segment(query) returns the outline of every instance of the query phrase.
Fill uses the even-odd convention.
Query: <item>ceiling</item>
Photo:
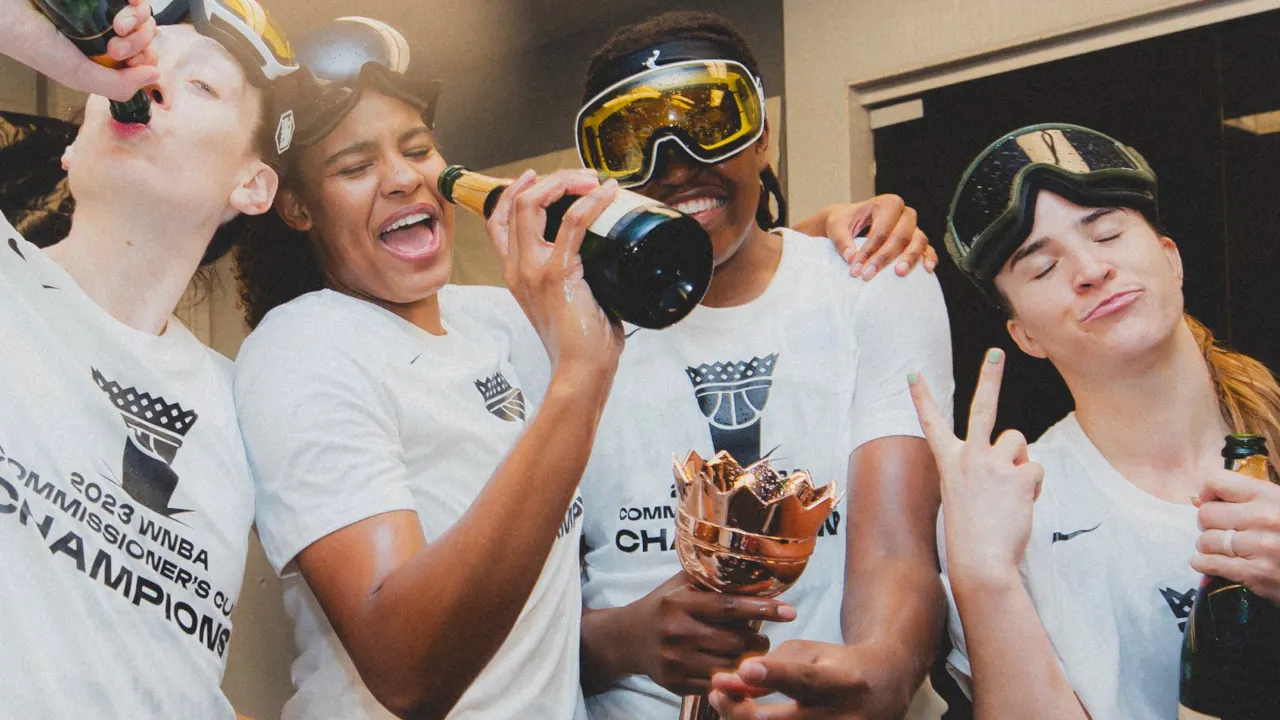
[[[448,64],[465,63],[490,57],[508,57],[594,27],[619,25],[644,14],[681,7],[686,4],[669,0],[372,0],[356,5],[349,0],[263,0],[271,13],[294,37],[330,19],[345,15],[362,14],[391,23],[404,32],[412,42],[429,47],[437,62]]]

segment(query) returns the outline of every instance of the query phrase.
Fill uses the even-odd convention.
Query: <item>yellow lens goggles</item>
[[[614,179],[624,186],[643,185],[653,175],[658,148],[663,142],[675,142],[697,160],[710,164],[721,162],[751,145],[762,135],[765,126],[764,97],[761,83],[740,62],[723,60],[690,60],[657,67],[637,74],[608,87],[585,104],[577,115],[577,147],[584,166],[596,170],[603,179]]]

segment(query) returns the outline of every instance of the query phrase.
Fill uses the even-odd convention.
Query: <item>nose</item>
[[[1099,256],[1093,247],[1079,249],[1073,253],[1072,261],[1074,266],[1073,278],[1075,290],[1079,293],[1084,293],[1102,286],[1115,277],[1116,272],[1114,266],[1104,258]]]
[[[653,179],[661,185],[672,186],[677,186],[685,183],[699,170],[702,164],[676,143],[668,141],[662,144],[658,151]]]
[[[422,186],[424,179],[420,171],[404,157],[398,153],[390,153],[390,159],[382,176],[380,190],[387,197],[411,195]]]

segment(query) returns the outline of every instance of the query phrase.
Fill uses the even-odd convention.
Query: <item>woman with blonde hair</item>
[[[972,403],[967,441],[956,438],[919,375],[909,381],[942,476],[944,568],[948,580],[954,650],[948,660],[951,671],[972,693],[977,718],[1037,717],[1153,720],[1177,715],[1180,644],[1201,571],[1235,580],[1277,602],[1280,496],[1276,487],[1222,469],[1223,437],[1231,432],[1265,435],[1273,465],[1278,458],[1280,388],[1262,363],[1219,346],[1206,328],[1183,311],[1183,266],[1176,244],[1156,228],[1156,175],[1136,151],[1094,130],[1055,123],[1019,129],[995,142],[974,161],[960,184],[949,216],[947,245],[958,266],[1006,310],[1009,335],[1024,353],[1052,361],[1072,393],[1077,408],[1031,445],[1014,429],[990,441],[1005,355],[989,350]]]

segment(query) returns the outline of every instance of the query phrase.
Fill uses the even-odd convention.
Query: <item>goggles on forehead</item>
[[[356,105],[365,89],[373,89],[401,100],[418,109],[426,125],[432,127],[440,86],[439,82],[427,76],[423,62],[411,62],[413,54],[405,37],[396,28],[377,20],[361,17],[343,17],[326,24],[305,36],[296,45],[301,70],[274,93],[277,102],[296,109],[294,129],[290,144],[302,147],[312,146],[324,139]]]
[[[189,6],[191,20],[200,33],[217,41],[243,65],[252,83],[260,87],[265,86],[297,70],[298,66],[287,37],[262,6],[255,0],[190,0]]]
[[[948,214],[945,245],[959,268],[981,286],[993,278],[1030,233],[1034,220],[1036,199],[1040,190],[1049,190],[1076,204],[1091,207],[1124,207],[1138,210],[1155,224],[1157,217],[1157,177],[1139,153],[1104,134],[1083,127],[1066,124],[1041,124],[1018,129],[991,144],[973,161],[963,175]]]
[[[615,179],[624,187],[646,184],[654,172],[659,146],[672,142],[702,163],[713,164],[726,160],[751,145],[764,133],[765,121],[763,85],[742,63],[731,60],[686,60],[658,66],[653,63],[660,54],[655,50],[646,70],[611,85],[588,101],[577,114],[577,148],[584,166],[597,171],[603,179]]]
[[[240,63],[251,83],[259,87],[273,86],[299,69],[286,35],[256,0],[189,0],[189,16],[194,27],[199,33],[218,42]],[[270,141],[265,139],[259,148],[264,160],[276,167],[280,166],[280,157],[288,146],[293,130],[294,117],[290,107],[279,107],[266,116],[274,125],[274,132]]]

